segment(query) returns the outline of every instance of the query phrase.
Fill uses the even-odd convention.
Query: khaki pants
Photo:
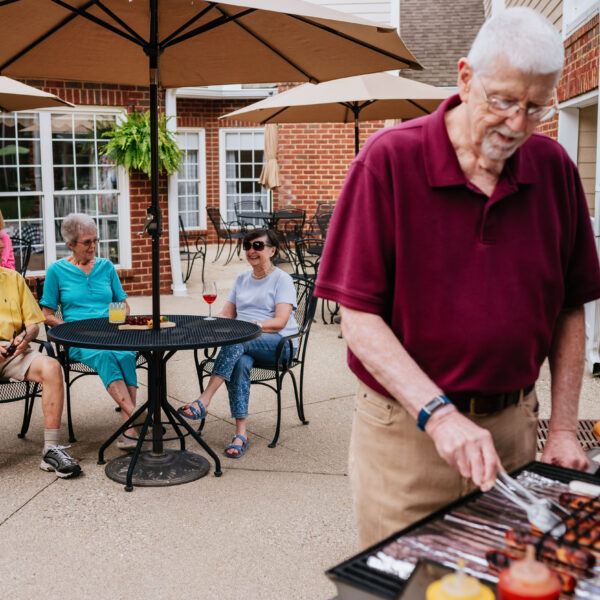
[[[471,480],[463,478],[440,457],[431,438],[417,428],[415,421],[395,399],[381,395],[359,381],[349,455],[349,470],[358,527],[360,550],[365,549],[475,489]],[[535,459],[537,432],[537,397],[534,389],[517,404],[492,415],[472,417],[473,421],[491,432],[499,455],[506,470],[511,471]]]

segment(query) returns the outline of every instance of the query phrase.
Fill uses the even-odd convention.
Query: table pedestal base
[[[210,464],[204,457],[188,451],[176,450],[164,450],[162,454],[155,454],[150,451],[141,452],[135,465],[132,476],[132,484],[138,486],[152,487],[177,485],[193,481],[205,476],[210,469]],[[127,474],[133,455],[131,453],[111,460],[106,466],[105,473],[111,479],[120,483],[127,484]]]

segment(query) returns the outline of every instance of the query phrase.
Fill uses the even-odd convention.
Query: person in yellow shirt
[[[61,418],[63,406],[64,393],[62,369],[58,361],[31,348],[29,344],[39,333],[39,323],[44,322],[44,316],[22,276],[16,271],[0,267],[0,381],[34,381],[42,384],[42,409],[44,416],[44,443],[40,468],[46,471],[53,471],[58,477],[65,478],[77,476],[82,472],[77,462],[65,451],[68,446],[59,445]]]

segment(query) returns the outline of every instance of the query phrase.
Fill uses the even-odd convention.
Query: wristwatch
[[[428,420],[433,413],[440,408],[448,404],[451,404],[451,400],[444,395],[438,395],[425,405],[420,411],[417,418],[417,426],[421,431],[425,431],[425,426]]]
[[[254,322],[254,323],[259,326],[259,327],[262,331],[262,323],[257,321]]]

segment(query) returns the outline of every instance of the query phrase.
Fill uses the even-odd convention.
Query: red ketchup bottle
[[[500,573],[497,587],[498,595],[498,600],[558,600],[560,596],[561,586],[559,579],[548,567],[535,559],[535,550],[533,546],[527,546],[525,559],[514,563]]]

